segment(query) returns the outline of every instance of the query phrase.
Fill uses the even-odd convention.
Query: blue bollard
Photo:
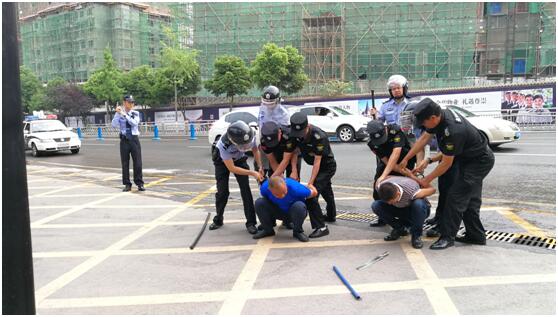
[[[190,136],[189,140],[197,140],[197,138],[195,134],[195,130],[194,125],[193,123],[190,123]]]
[[[102,132],[101,127],[98,127],[98,135],[97,140],[102,141],[104,141],[104,139],[102,135]]]
[[[81,140],[83,139],[82,132],[80,127],[78,127],[77,130],[77,134],[79,139]]]
[[[159,130],[157,125],[154,125],[154,137],[151,139],[154,140],[159,141],[160,139],[159,134]]]

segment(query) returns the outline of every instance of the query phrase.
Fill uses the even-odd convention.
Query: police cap
[[[370,143],[373,145],[379,145],[384,144],[387,140],[387,135],[385,127],[382,121],[378,120],[373,120],[369,122],[368,123],[366,129],[369,134],[370,138]]]
[[[438,115],[442,109],[439,105],[429,98],[424,98],[417,104],[413,112],[416,119],[416,123],[421,126],[425,120],[429,118],[433,115]]]
[[[294,114],[290,117],[291,129],[289,136],[292,137],[300,138],[300,137],[304,136],[304,131],[305,129],[308,125],[308,119],[306,114],[299,112],[298,112]]]
[[[126,101],[133,103],[135,103],[135,101],[132,95],[128,95],[124,96],[123,100]]]
[[[278,135],[279,127],[276,123],[272,121],[268,121],[263,124],[261,131],[261,144],[270,148],[272,148],[278,145],[279,144]]]

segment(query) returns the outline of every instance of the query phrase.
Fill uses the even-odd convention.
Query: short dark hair
[[[532,94],[528,94],[524,96],[527,98],[528,97],[531,97],[532,99],[533,95]]]
[[[535,95],[533,98],[535,100],[540,98],[540,99],[544,101],[544,99],[542,95],[540,94]]]
[[[393,199],[397,196],[398,190],[397,186],[395,184],[387,182],[383,182],[378,189],[378,193],[379,197],[381,200],[386,202]]]

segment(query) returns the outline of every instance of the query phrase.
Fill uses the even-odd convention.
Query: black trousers
[[[485,230],[480,219],[480,209],[482,202],[482,186],[483,180],[489,173],[493,167],[495,160],[492,151],[487,147],[485,152],[480,156],[470,160],[461,160],[454,184],[449,188],[446,201],[440,228],[440,232],[443,237],[455,238],[462,220],[464,223],[468,237],[475,240],[485,240]]]
[[[451,187],[455,182],[458,175],[459,164],[458,160],[454,160],[452,166],[442,175],[438,179],[438,190],[439,194],[438,199],[438,204],[436,208],[436,213],[434,218],[435,224],[440,224],[444,215],[444,210],[447,199],[448,192]]]
[[[331,184],[331,178],[336,174],[336,164],[335,160],[330,160],[328,161],[323,161],[317,176],[314,182],[314,185],[319,193],[326,202],[326,209],[328,218],[336,218],[336,208],[334,195]],[[308,208],[312,228],[315,229],[325,227],[325,219],[318,201],[318,197],[314,198],[308,199],[306,203]]]
[[[376,162],[377,166],[376,171],[374,178],[373,195],[373,197],[375,201],[380,200],[379,195],[377,191],[377,189],[375,185],[376,181],[383,173],[386,167],[386,165],[377,155],[376,157]],[[412,159],[408,161],[407,166],[407,168],[411,170],[414,169],[416,161],[416,157],[413,157]],[[401,174],[392,171],[390,174],[391,175],[401,176]]]
[[[124,136],[121,135],[120,148],[120,152],[122,171],[122,181],[123,185],[131,185],[130,177],[129,172],[129,165],[130,155],[131,155],[133,163],[134,183],[139,186],[144,184],[142,172],[142,166],[141,147],[138,136],[132,136],[132,139],[128,139]]]
[[[293,232],[303,232],[303,223],[307,215],[307,205],[303,202],[295,202],[289,209],[288,213],[286,213],[280,209],[268,199],[264,197],[261,197],[256,200],[255,205],[256,212],[262,226],[265,231],[269,232],[273,231],[273,225],[277,219],[293,223]]]
[[[213,161],[215,169],[215,174],[217,189],[215,196],[216,204],[216,215],[213,219],[214,223],[222,225],[223,223],[223,216],[230,192],[229,191],[229,178],[230,172],[223,162],[219,157],[218,159]],[[238,175],[234,174],[240,189],[246,220],[246,227],[253,225],[256,225],[256,217],[253,199],[249,184],[249,176],[245,175]],[[245,169],[249,169],[246,158],[234,161],[234,165]]]

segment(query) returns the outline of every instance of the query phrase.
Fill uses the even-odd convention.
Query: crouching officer
[[[208,230],[214,230],[220,228],[223,224],[223,217],[224,211],[229,195],[229,176],[231,172],[234,174],[239,185],[246,219],[246,226],[249,233],[253,234],[257,233],[256,223],[257,221],[254,206],[253,197],[250,189],[248,176],[252,176],[259,182],[263,181],[263,171],[251,171],[247,163],[247,157],[245,152],[251,150],[257,163],[261,167],[261,160],[255,137],[255,132],[245,123],[241,121],[236,121],[229,126],[226,133],[219,139],[213,152],[213,161],[215,168],[215,175],[217,187],[217,191],[215,195],[216,201],[216,215]]]
[[[442,221],[440,225],[440,238],[429,247],[433,249],[444,249],[454,245],[454,240],[462,242],[482,245],[486,244],[485,231],[479,216],[481,204],[483,179],[488,175],[494,165],[494,156],[488,145],[488,140],[466,119],[455,111],[449,110],[442,110],[440,106],[434,102],[429,97],[419,102],[414,112],[417,124],[425,127],[425,131],[400,164],[400,168],[422,148],[436,135],[442,158],[437,167],[420,181],[422,187],[427,187],[436,178],[447,172],[453,164],[460,164],[453,185],[448,189]],[[462,220],[466,229],[466,236],[455,238]]]
[[[120,153],[122,169],[122,181],[125,186],[123,191],[126,192],[131,190],[131,185],[129,173],[129,166],[130,154],[133,161],[134,182],[137,186],[139,191],[145,191],[143,178],[142,175],[142,166],[141,147],[139,139],[139,131],[138,126],[141,120],[139,112],[132,110],[135,102],[131,95],[124,96],[124,110],[119,105],[116,109],[116,114],[111,123],[114,128],[118,128],[120,132]]]
[[[272,172],[273,173],[278,170],[279,165],[283,160],[285,151],[289,138],[290,128],[283,125],[279,125],[272,121],[270,121],[263,124],[261,131],[261,138],[260,146],[269,161]],[[300,174],[301,160],[297,155],[292,155],[292,156],[286,168],[286,176],[297,180]]]
[[[319,128],[308,124],[307,114],[297,112],[290,118],[291,126],[291,130],[289,134],[289,139],[287,143],[283,160],[275,172],[273,176],[281,175],[294,154],[296,148],[299,148],[306,163],[313,166],[310,178],[307,184],[315,186],[326,202],[327,217],[325,220],[333,223],[336,219],[336,210],[334,194],[332,189],[331,178],[335,175],[336,169],[336,162],[326,134]],[[314,232],[310,234],[309,238],[316,238],[329,234],[328,226],[324,224],[324,218],[320,207],[316,197],[308,201],[311,222]]]

